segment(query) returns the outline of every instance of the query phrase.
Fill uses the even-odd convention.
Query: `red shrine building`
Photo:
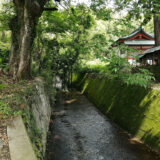
[[[130,48],[135,49],[135,50],[133,54],[134,55],[139,57],[143,56],[144,52],[149,49],[154,47],[155,46],[155,42],[154,37],[144,31],[142,27],[140,27],[137,29],[129,35],[126,36],[118,39],[117,42],[120,44],[124,44]],[[136,63],[135,58],[130,56],[126,56],[127,60],[127,62],[128,62],[132,65],[134,65]],[[125,55],[126,54],[122,51],[120,51],[120,54],[123,58]],[[137,53],[136,51],[137,49]]]

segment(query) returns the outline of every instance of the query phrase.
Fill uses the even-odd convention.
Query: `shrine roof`
[[[130,38],[135,36],[136,35],[140,33],[142,33],[148,37],[148,38],[153,39],[155,38],[151,35],[145,32],[143,28],[141,27],[140,27],[134,31],[130,34],[124,37],[118,39],[117,41],[130,39]]]
[[[142,58],[146,55],[152,53],[159,51],[160,51],[160,46],[156,46],[158,47],[149,48],[151,49],[146,50],[142,56],[139,58]]]

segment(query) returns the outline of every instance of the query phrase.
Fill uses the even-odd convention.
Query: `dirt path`
[[[128,135],[114,124],[97,110],[92,103],[89,102],[84,96],[77,92],[68,94],[62,95],[59,101],[56,106],[56,111],[53,116],[54,117],[51,122],[50,131],[48,138],[48,147],[46,155],[47,155],[46,160],[156,160],[156,155],[148,150],[142,143],[138,142],[133,139],[131,140]]]
[[[8,141],[7,130],[7,125],[3,122],[4,123],[0,122],[0,160],[11,160],[10,156],[9,147]]]

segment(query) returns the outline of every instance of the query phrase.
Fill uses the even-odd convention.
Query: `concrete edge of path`
[[[25,127],[21,116],[19,116],[14,119],[13,120],[9,126],[7,126],[7,132],[8,136],[9,148],[10,152],[11,160],[37,160],[36,156],[33,149],[30,139],[28,136],[27,132]]]

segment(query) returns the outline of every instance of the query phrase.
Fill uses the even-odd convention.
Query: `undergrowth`
[[[17,82],[4,75],[0,77],[0,120],[5,119],[6,119],[19,115],[21,115],[25,106],[25,103],[23,97],[25,97],[29,98],[31,90],[32,90],[33,81],[21,81]]]
[[[75,68],[75,72],[83,74],[88,73],[89,73],[102,76],[108,78],[108,79],[119,80],[128,85],[134,85],[141,86],[146,88],[147,86],[155,81],[155,77],[154,77],[153,73],[148,70],[144,68],[142,68],[131,66],[121,60],[120,62],[118,61],[113,61],[112,63],[104,65],[79,65],[79,66]]]

